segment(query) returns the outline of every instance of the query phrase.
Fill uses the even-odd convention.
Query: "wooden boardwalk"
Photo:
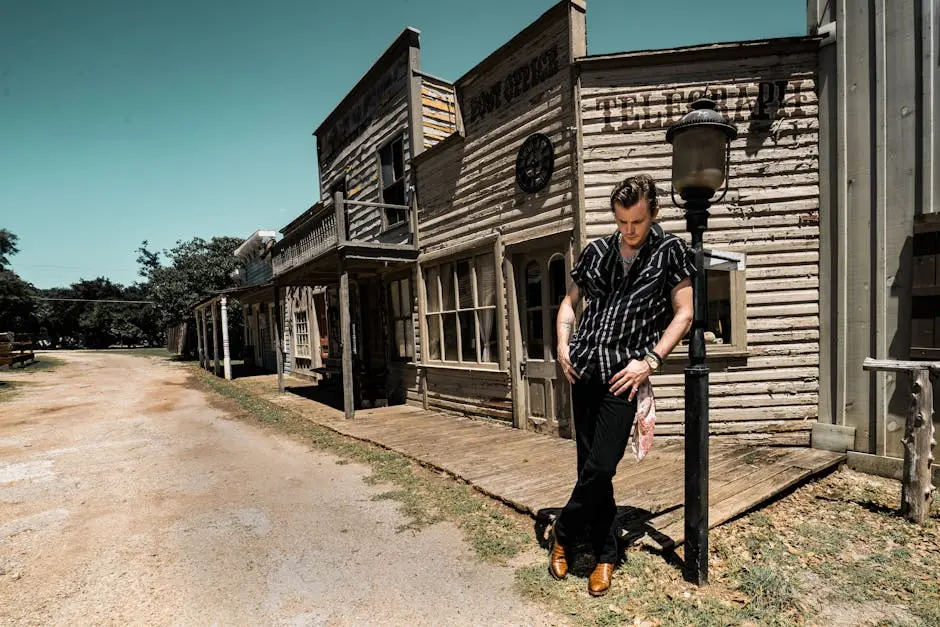
[[[576,449],[573,441],[527,432],[490,422],[408,406],[399,406],[357,411],[354,419],[346,420],[340,411],[292,393],[279,395],[254,381],[249,386],[277,404],[307,417],[340,433],[393,450],[467,481],[478,489],[536,517],[551,519],[567,500],[576,479]],[[726,442],[713,438],[710,444],[710,500],[709,523],[713,527],[755,507],[783,491],[844,461],[845,455],[801,447],[769,447]],[[637,464],[628,448],[614,481],[619,513],[625,536],[664,548],[683,542],[683,445],[679,440],[657,440],[647,458]],[[306,384],[293,380],[294,391],[302,392]]]

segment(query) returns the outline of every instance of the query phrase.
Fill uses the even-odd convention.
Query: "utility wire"
[[[142,304],[155,304],[155,301],[139,300],[120,300],[98,299],[88,299],[66,298],[36,297],[37,300],[48,301],[75,302],[106,303],[119,303]]]

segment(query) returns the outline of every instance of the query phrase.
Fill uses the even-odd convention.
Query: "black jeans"
[[[576,381],[572,388],[573,411],[576,430],[578,480],[567,503],[556,521],[555,528],[557,540],[563,546],[570,546],[573,540],[586,530],[590,530],[590,537],[596,559],[600,563],[616,563],[618,555],[617,548],[616,507],[612,482],[617,466],[624,454],[637,409],[637,400],[627,401],[628,390],[618,397],[609,392],[609,384],[599,380],[596,374],[589,379]]]

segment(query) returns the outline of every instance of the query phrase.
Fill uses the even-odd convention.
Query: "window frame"
[[[422,328],[427,331],[422,340],[422,361],[426,366],[465,369],[481,369],[499,371],[499,337],[497,325],[501,323],[498,301],[494,294],[492,305],[481,305],[478,259],[489,257],[496,284],[496,274],[499,270],[492,252],[468,252],[422,266],[424,296],[426,303]],[[463,337],[460,321],[460,314],[469,312],[473,315],[475,339],[474,354],[468,361],[463,354]],[[461,307],[460,298],[458,264],[469,262],[472,303],[470,307]],[[446,359],[445,319],[448,315],[454,317],[455,325],[456,359]],[[484,361],[484,342],[489,343],[490,337],[483,338],[483,323],[480,312],[492,311],[493,321],[492,335],[493,347],[488,361]],[[451,284],[453,292],[453,309],[444,309],[444,287],[441,279],[442,269],[452,268]],[[432,326],[437,326],[438,357],[433,359],[431,351]],[[437,310],[432,310],[432,305],[437,302]],[[436,296],[432,296],[431,290],[435,290]]]
[[[710,357],[731,358],[748,356],[747,333],[746,288],[746,270],[728,270],[720,268],[709,268],[705,272],[723,272],[729,274],[729,294],[731,325],[731,342],[726,344],[706,343],[706,355]],[[682,344],[687,336],[682,338],[665,361],[673,361],[678,357],[688,359],[689,346]]]
[[[405,134],[402,132],[380,145],[376,151],[376,158],[378,173],[378,190],[379,202],[386,204],[399,204],[387,202],[385,194],[387,190],[396,185],[401,184],[403,200],[402,206],[408,206],[407,171],[405,153]],[[395,229],[408,224],[409,220],[408,210],[381,208],[382,232]],[[384,181],[383,152],[391,148],[391,166],[394,175],[396,153],[393,147],[395,143],[400,143],[401,165],[401,174],[390,182]],[[398,212],[402,213],[402,219],[396,222],[390,219],[390,212]]]
[[[312,353],[310,341],[310,323],[308,311],[304,308],[302,308],[294,311],[293,317],[294,337],[293,355],[295,359],[301,359],[312,360]],[[306,338],[306,343],[299,341],[302,336]],[[301,324],[304,325],[305,329],[301,332]],[[300,318],[302,314],[304,318],[302,323]]]

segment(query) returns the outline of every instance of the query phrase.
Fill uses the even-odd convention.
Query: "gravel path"
[[[336,463],[339,459],[233,420],[208,404],[205,395],[184,386],[187,374],[180,365],[116,354],[65,353],[68,365],[53,372],[0,374],[5,379],[29,380],[14,400],[0,406],[0,622],[6,624],[211,624],[376,625],[547,624],[556,621],[512,593],[513,570],[477,562],[454,526],[441,523],[419,533],[394,531],[403,522],[394,502],[370,500],[387,487],[365,485],[366,467]]]

